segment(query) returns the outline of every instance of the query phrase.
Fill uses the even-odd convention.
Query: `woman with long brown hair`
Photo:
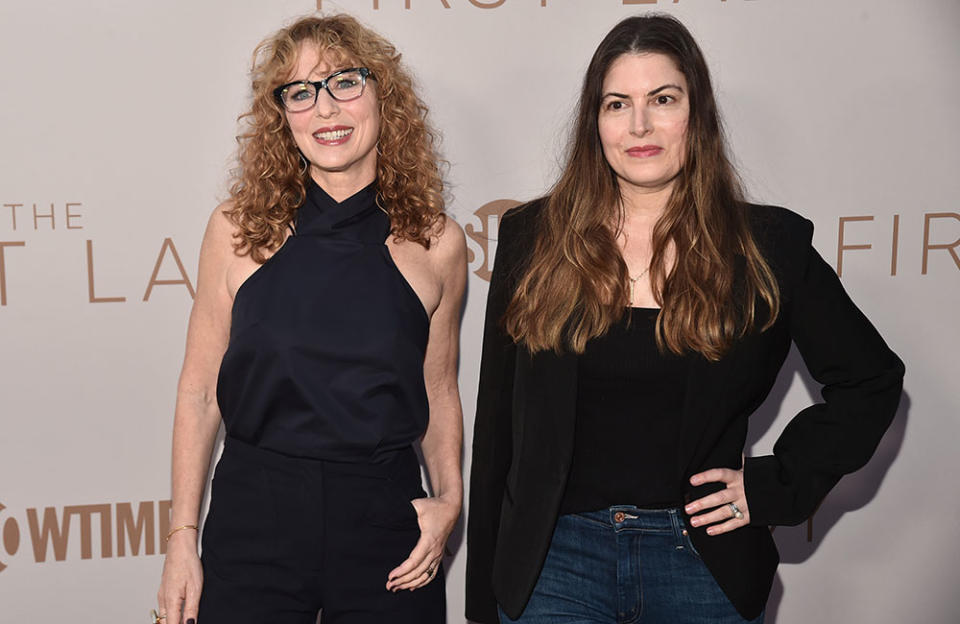
[[[461,229],[443,215],[442,181],[427,112],[393,46],[351,17],[302,18],[266,40],[255,50],[252,74],[252,106],[239,141],[239,167],[227,201],[211,215],[201,251],[198,291],[191,317],[173,431],[172,522],[155,620],[166,622],[315,624],[319,610],[325,623],[443,622],[445,613],[441,560],[446,540],[459,514],[462,494],[460,463],[462,424],[456,373],[459,319],[466,278],[465,244]],[[204,524],[202,559],[197,554],[198,519],[213,444],[222,418],[227,438],[213,480],[210,509]],[[434,495],[426,498],[413,444],[419,439]]]
[[[836,275],[811,246],[812,223],[785,209],[746,203],[728,157],[706,61],[688,30],[673,17],[650,15],[624,19],[600,43],[585,74],[567,165],[549,196],[508,212],[502,219],[488,301],[474,437],[468,522],[467,617],[478,622],[567,623],[593,622],[718,623],[760,622],[778,560],[768,525],[799,523],[808,517],[839,478],[866,463],[893,417],[901,394],[903,365],[845,293]],[[824,401],[802,411],[788,424],[770,456],[743,458],[748,418],[767,395],[793,341],[814,378],[823,384]]]

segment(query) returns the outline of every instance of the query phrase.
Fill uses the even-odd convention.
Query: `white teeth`
[[[317,132],[313,135],[320,140],[327,141],[337,140],[345,137],[352,133],[353,129],[344,129],[325,132]]]

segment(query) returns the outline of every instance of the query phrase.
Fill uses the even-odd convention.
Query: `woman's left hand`
[[[715,468],[693,475],[690,479],[691,485],[698,486],[713,482],[723,482],[726,487],[722,490],[693,501],[685,506],[685,510],[691,517],[690,523],[696,527],[710,525],[705,531],[710,535],[718,535],[748,525],[750,520],[749,510],[744,488],[743,471],[723,468]]]
[[[389,573],[386,587],[388,591],[413,590],[428,584],[435,578],[443,557],[447,540],[460,514],[460,501],[453,502],[440,497],[414,499],[411,502],[417,513],[421,536],[416,545],[406,560]]]

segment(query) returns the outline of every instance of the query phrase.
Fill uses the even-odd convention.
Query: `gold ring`
[[[168,617],[165,615],[158,615],[155,609],[151,609],[152,624],[161,624],[162,620],[164,620]]]

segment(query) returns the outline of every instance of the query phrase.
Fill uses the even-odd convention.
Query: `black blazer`
[[[896,412],[905,367],[846,294],[837,276],[812,247],[813,223],[783,208],[745,205],[755,239],[778,280],[782,300],[779,318],[769,330],[744,337],[720,362],[710,362],[698,355],[690,368],[681,420],[682,470],[685,477],[713,467],[741,468],[748,418],[767,397],[793,340],[813,377],[823,385],[821,402],[804,409],[790,421],[769,456],[747,458],[743,468],[751,525],[713,537],[687,523],[694,546],[734,606],[747,620],[757,617],[766,602],[779,558],[768,525],[795,525],[807,519],[840,477],[866,464]],[[572,456],[577,382],[577,356],[544,352],[533,354],[506,336],[501,321],[534,244],[543,199],[507,212],[501,222],[496,258],[488,296],[474,436],[468,515],[466,616],[480,623],[498,623],[497,602],[512,619],[520,616],[535,586],[551,540]],[[687,491],[687,500],[694,500],[723,486],[711,484]]]

